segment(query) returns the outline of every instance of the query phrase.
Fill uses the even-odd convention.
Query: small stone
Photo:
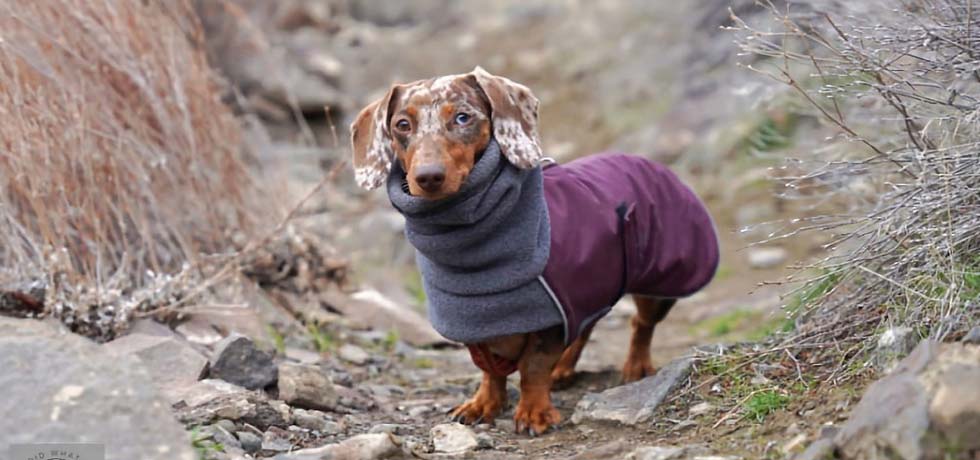
[[[680,458],[685,453],[685,449],[682,447],[645,446],[637,448],[631,455],[627,457],[633,460],[675,460]]]
[[[693,406],[689,410],[689,416],[693,418],[702,415],[710,413],[715,411],[715,406],[708,402],[702,402]]]
[[[240,443],[243,450],[248,453],[254,453],[259,451],[262,447],[262,438],[255,434],[249,431],[240,431],[235,433]]]
[[[293,412],[293,423],[300,427],[311,430],[322,431],[327,422],[326,415],[322,412],[314,410],[294,409]]]
[[[785,249],[777,247],[757,247],[749,249],[747,257],[750,267],[757,269],[765,269],[774,268],[784,263],[788,257],[788,253]]]
[[[362,411],[370,410],[377,406],[376,402],[371,398],[354,389],[338,385],[334,385],[334,390],[338,396],[338,404],[345,407],[353,410]]]
[[[475,434],[471,429],[459,423],[448,423],[437,425],[430,430],[430,434],[433,444],[436,453],[459,454],[476,449],[479,443]]]
[[[510,419],[506,418],[499,418],[494,421],[495,428],[505,433],[513,433],[516,429],[514,421]]]
[[[277,427],[270,427],[263,435],[261,443],[261,448],[263,451],[274,452],[284,452],[290,450],[292,443],[290,440],[290,433],[287,431]]]
[[[493,449],[496,445],[496,441],[493,437],[486,433],[479,433],[476,435],[477,443],[476,449],[480,450]]]
[[[343,360],[358,365],[365,365],[371,358],[370,354],[363,349],[355,345],[349,344],[344,344],[338,351],[338,356]]]
[[[912,329],[908,327],[894,327],[883,332],[878,341],[872,357],[872,362],[879,370],[890,371],[900,359],[906,356],[917,344],[919,339]]]
[[[628,443],[622,440],[618,440],[595,446],[591,446],[580,453],[571,457],[568,457],[564,460],[600,460],[624,458],[630,447]]]
[[[240,449],[242,446],[238,439],[230,432],[217,424],[208,425],[201,429],[201,433],[208,435],[211,439],[225,447],[236,449]]]
[[[312,365],[320,363],[322,360],[322,356],[318,353],[314,351],[292,347],[285,347],[285,354],[286,358],[303,364],[308,364]]]
[[[803,433],[799,433],[783,445],[780,450],[784,456],[788,456],[802,447],[806,440],[807,440],[807,436]]]
[[[333,459],[346,459],[359,460],[391,458],[401,453],[401,440],[393,435],[385,433],[377,433],[375,434],[363,434],[349,438],[339,443],[313,448],[296,450],[287,454],[282,454],[275,456],[275,460],[310,460]]]
[[[238,429],[233,421],[225,419],[221,419],[214,422],[214,425],[220,426],[222,428],[226,431],[230,433],[234,433]]]
[[[379,424],[372,427],[367,433],[378,433],[401,434],[405,434],[408,430],[406,425],[398,424]]]
[[[327,420],[319,431],[322,435],[334,435],[338,434],[343,433],[345,429],[345,424],[341,423],[335,421]]]
[[[811,443],[802,453],[795,457],[795,460],[821,460],[829,458],[833,458],[834,444],[832,440],[828,438],[823,438]]]
[[[696,421],[688,419],[681,421],[672,427],[670,431],[681,431],[699,425]]]
[[[213,362],[210,371],[210,376],[250,389],[262,389],[277,380],[277,369],[273,360],[273,354],[259,349],[250,338],[237,334],[233,334],[220,341],[215,347]]]
[[[323,373],[319,367],[292,363],[281,363],[279,370],[279,377],[278,381],[279,397],[287,403],[294,406],[307,409],[332,410],[337,406],[338,396],[331,381],[327,375]]]

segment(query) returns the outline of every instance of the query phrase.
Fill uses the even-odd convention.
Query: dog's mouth
[[[430,201],[435,201],[447,198],[453,195],[455,193],[448,193],[443,191],[431,192],[422,192],[417,194],[412,192],[407,179],[403,179],[401,183],[401,188],[404,193],[415,197]]]

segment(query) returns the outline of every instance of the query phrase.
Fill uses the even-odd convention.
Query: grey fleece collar
[[[518,169],[504,160],[496,141],[492,139],[459,192],[445,199],[433,201],[411,196],[404,185],[405,173],[396,161],[387,183],[388,196],[393,206],[406,217],[406,237],[417,250],[417,259],[428,301],[429,315],[434,327],[447,338],[467,343],[479,342],[496,336],[539,330],[562,323],[561,316],[539,279],[547,263],[550,249],[550,231],[547,208],[544,198],[541,167],[526,170]]]

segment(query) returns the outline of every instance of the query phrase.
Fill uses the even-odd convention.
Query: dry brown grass
[[[779,4],[769,0],[758,0],[771,13],[773,26],[757,27],[735,16],[734,29],[751,68],[782,82],[804,102],[802,111],[840,134],[787,162],[801,174],[785,177],[783,198],[813,205],[833,200],[841,205],[837,213],[797,219],[798,227],[771,235],[772,240],[786,238],[802,232],[816,232],[829,239],[827,257],[804,265],[803,277],[816,273],[791,299],[789,311],[797,330],[780,338],[772,352],[794,351],[793,359],[813,363],[813,353],[825,352],[831,372],[827,380],[836,382],[861,371],[878,338],[887,328],[906,327],[922,339],[957,340],[980,322],[980,146],[977,119],[980,109],[980,17],[971,0],[882,0],[878,2],[839,2],[835,5]]]
[[[253,184],[241,157],[239,125],[220,99],[218,82],[206,59],[201,29],[188,0],[113,1],[109,0],[0,0],[0,291],[22,289],[24,283],[41,284],[46,292],[45,307],[65,316],[69,296],[90,297],[83,303],[104,304],[106,296],[126,296],[159,282],[161,276],[188,271],[203,255],[229,251],[235,234],[247,236],[253,225]],[[90,310],[79,315],[91,319],[119,316],[120,312]]]

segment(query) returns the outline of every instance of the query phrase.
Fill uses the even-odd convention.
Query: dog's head
[[[537,132],[537,115],[538,101],[528,88],[505,78],[492,75],[478,67],[469,73],[393,85],[385,96],[363,109],[351,126],[353,161],[357,183],[364,188],[373,189],[385,183],[393,160],[397,157],[406,173],[410,194],[429,199],[440,199],[457,192],[468,176],[478,156],[486,147],[492,135],[500,146],[501,152],[509,162],[520,168],[531,168],[537,165],[542,155]]]

